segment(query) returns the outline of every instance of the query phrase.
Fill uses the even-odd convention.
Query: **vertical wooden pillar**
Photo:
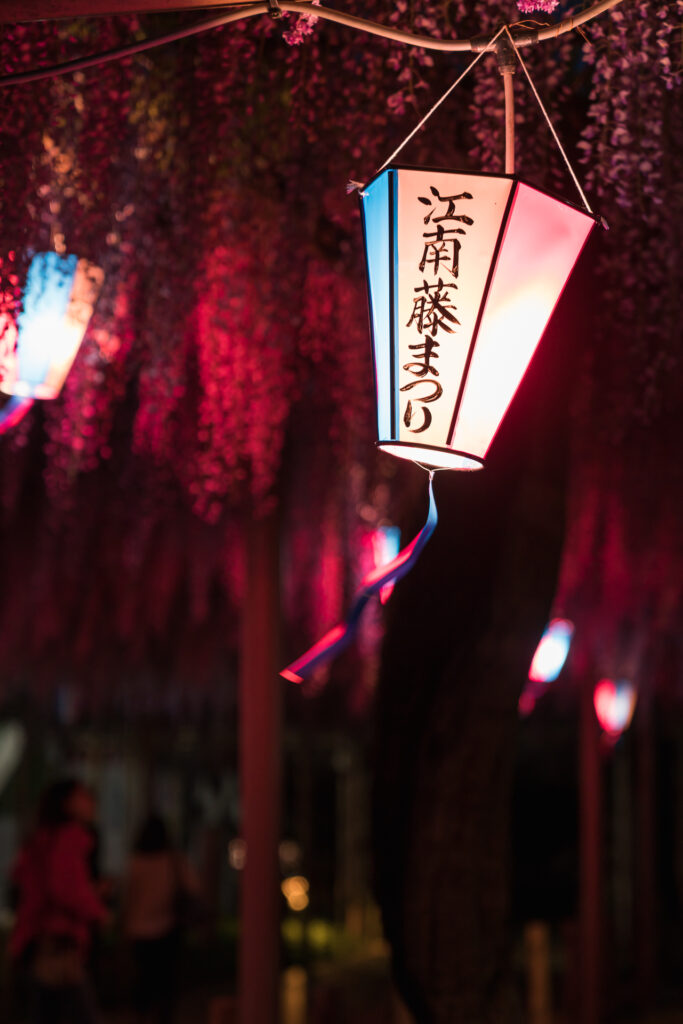
[[[580,922],[579,930],[580,1016],[581,1024],[599,1024],[601,1016],[601,990],[602,886],[601,881],[602,841],[601,817],[602,787],[599,741],[599,728],[593,707],[593,680],[590,672],[583,672],[580,686],[579,770],[580,778]]]
[[[655,906],[656,902],[655,831],[656,826],[654,800],[655,790],[655,756],[651,690],[652,680],[645,680],[641,690],[635,718],[636,745],[636,823],[636,953],[638,996],[641,1007],[647,1007],[652,998],[656,980],[656,939]]]
[[[620,971],[629,965],[633,948],[634,922],[634,826],[631,775],[632,753],[631,737],[625,737],[613,753],[612,762],[612,848],[610,858],[614,929],[614,955],[616,971]]]
[[[247,578],[242,628],[239,689],[239,745],[242,821],[242,834],[246,844],[246,863],[242,873],[240,942],[238,980],[239,1021],[243,1024],[276,1024],[279,1018],[280,916],[278,849],[280,829],[281,757],[281,681],[277,674],[279,622],[279,553],[277,519],[272,516],[247,524]]]
[[[527,977],[527,1003],[529,1024],[552,1024],[553,1019],[552,996],[551,943],[550,927],[547,922],[538,920],[527,922],[524,929],[524,942]]]

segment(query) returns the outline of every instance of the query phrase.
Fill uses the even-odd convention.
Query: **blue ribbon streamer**
[[[345,620],[329,631],[304,654],[280,672],[281,676],[290,681],[300,683],[316,669],[327,663],[343,651],[353,638],[363,612],[368,602],[386,584],[398,581],[411,570],[431,537],[438,520],[437,509],[433,491],[433,481],[434,471],[430,471],[428,488],[429,506],[427,518],[423,527],[413,540],[390,562],[383,566],[375,568],[364,577],[357,591]]]
[[[12,395],[0,410],[0,435],[13,427],[21,421],[34,404],[33,398],[22,398]]]

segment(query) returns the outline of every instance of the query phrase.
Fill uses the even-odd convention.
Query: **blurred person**
[[[17,914],[8,949],[13,962],[26,972],[30,990],[30,1018],[34,1024],[92,1024],[96,1019],[95,1001],[87,969],[88,954],[93,929],[107,921],[109,914],[99,894],[91,872],[93,846],[92,829],[95,807],[93,796],[84,785],[75,779],[65,779],[51,785],[45,792],[40,803],[37,826],[20,850],[12,872],[12,881],[17,894]]]
[[[187,927],[190,908],[199,901],[199,883],[187,860],[173,847],[166,824],[159,815],[151,814],[142,825],[128,866],[124,900],[124,927],[132,946],[135,963],[135,1007],[140,1020],[168,1024],[172,1020],[176,996],[177,969],[183,930]]]

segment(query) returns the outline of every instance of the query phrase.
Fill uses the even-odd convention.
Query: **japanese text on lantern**
[[[422,254],[417,268],[421,277],[421,284],[414,288],[413,308],[406,326],[416,330],[415,343],[407,345],[413,357],[401,367],[413,377],[399,391],[409,393],[403,416],[404,425],[415,434],[428,429],[432,421],[432,414],[428,406],[439,399],[443,392],[436,361],[439,357],[438,351],[443,335],[453,335],[459,324],[456,314],[455,295],[459,273],[461,243],[458,236],[466,234],[465,228],[459,225],[473,225],[473,219],[460,211],[456,203],[474,198],[467,192],[443,197],[435,186],[430,186],[431,197],[417,196],[418,202],[429,208],[423,220],[425,227],[422,237]]]

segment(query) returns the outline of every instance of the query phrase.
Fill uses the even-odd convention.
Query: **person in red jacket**
[[[45,793],[41,802],[37,828],[21,849],[13,871],[13,881],[18,894],[17,916],[9,945],[10,955],[27,969],[32,989],[31,1011],[34,1024],[92,1024],[95,1019],[94,1003],[86,968],[92,930],[107,920],[109,912],[101,899],[91,874],[91,858],[94,840],[91,828],[93,800],[89,791],[77,780],[67,779],[53,784]]]

